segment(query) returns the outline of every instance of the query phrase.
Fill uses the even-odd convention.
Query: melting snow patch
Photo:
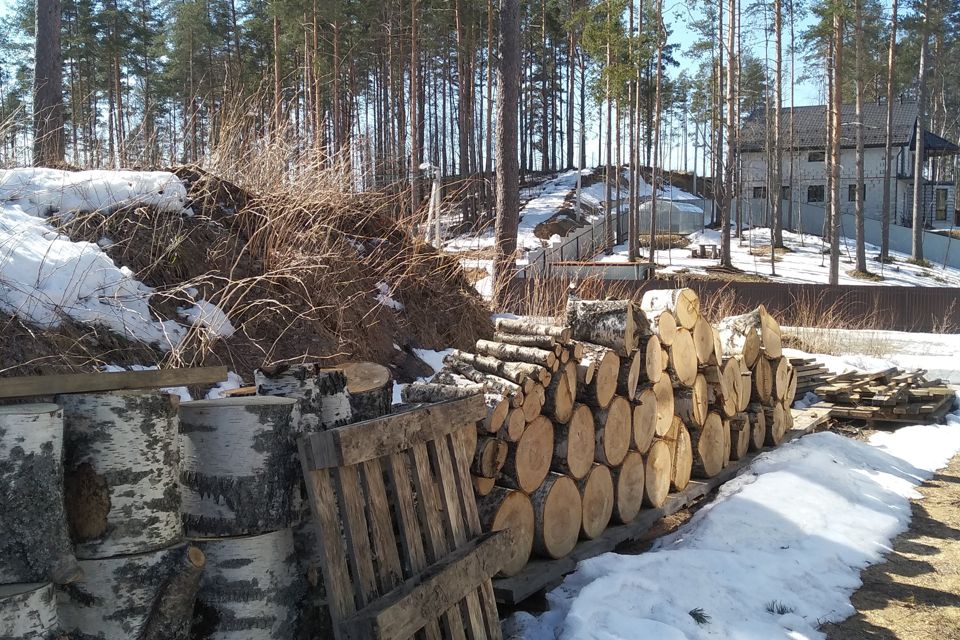
[[[150,371],[159,369],[156,365],[147,366],[141,365],[131,365],[127,367],[119,365],[109,364],[104,366],[102,370],[106,372],[141,371]],[[181,402],[187,402],[193,400],[186,386],[173,387],[162,388],[161,391],[178,396]]]
[[[179,315],[189,321],[192,325],[206,328],[218,337],[229,338],[234,334],[235,330],[227,315],[216,305],[205,300],[199,300],[191,307],[181,307],[177,310]]]
[[[239,375],[232,371],[228,371],[228,379],[217,384],[209,390],[206,396],[206,399],[219,399],[225,397],[224,393],[227,391],[240,388],[242,386],[243,382]]]
[[[385,282],[381,281],[376,286],[379,292],[376,296],[376,298],[380,304],[387,306],[397,311],[404,310],[404,305],[391,297],[389,287]]]

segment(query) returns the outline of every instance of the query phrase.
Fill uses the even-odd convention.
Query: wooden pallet
[[[642,510],[635,520],[628,524],[609,527],[597,538],[579,543],[569,556],[556,560],[532,559],[520,574],[507,578],[495,579],[493,585],[497,601],[509,605],[515,605],[544,589],[550,588],[558,584],[566,574],[574,570],[578,562],[613,550],[624,541],[641,538],[660,519],[693,504],[735,476],[756,457],[756,453],[730,464],[718,475],[708,480],[692,480],[684,491],[671,494],[661,508]],[[830,418],[830,407],[818,407],[793,411],[795,428],[784,435],[784,443],[813,431]]]
[[[304,436],[298,444],[312,511],[319,526],[322,569],[336,639],[409,638],[421,632],[427,639],[456,638],[502,638],[491,578],[502,566],[511,542],[509,531],[482,534],[469,471],[476,438],[475,423],[487,414],[482,396],[471,396]]]
[[[906,372],[896,368],[892,368],[872,373],[851,372],[829,378],[815,390],[817,395],[834,406],[834,416],[840,419],[861,421],[875,427],[884,423],[898,424],[937,423],[955,406],[955,391],[941,380],[928,380],[924,378],[925,371],[919,370]]]

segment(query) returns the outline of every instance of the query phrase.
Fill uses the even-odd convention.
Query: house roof
[[[824,149],[826,145],[826,105],[794,107],[794,149]],[[892,135],[892,146],[912,145],[918,112],[916,102],[898,101],[893,104]],[[862,115],[864,126],[864,147],[884,146],[886,142],[886,115],[887,105],[870,102],[862,105]],[[765,150],[765,119],[761,114],[747,119],[741,130],[739,138],[739,150],[748,152]],[[841,105],[841,148],[855,148],[856,121],[854,105]],[[928,131],[924,137],[926,150],[947,154],[960,153],[960,147]],[[790,107],[781,109],[781,133],[785,148],[789,148],[790,124]]]

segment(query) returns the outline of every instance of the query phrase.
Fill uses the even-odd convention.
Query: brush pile
[[[788,361],[779,355],[779,329],[763,308],[749,315],[761,319],[756,323],[741,317],[716,329],[701,315],[697,294],[689,289],[648,291],[640,301],[569,299],[562,324],[552,318],[520,317],[496,319],[493,340],[478,339],[472,351],[454,350],[445,358],[444,367],[429,381],[409,385],[402,390],[405,403],[436,402],[483,392],[487,401],[488,416],[479,426],[472,472],[483,525],[491,530],[512,527],[515,538],[514,554],[500,574],[510,576],[522,570],[532,554],[550,559],[568,556],[579,540],[599,537],[611,523],[630,524],[644,507],[661,508],[672,491],[683,491],[693,477],[711,478],[752,449],[778,444],[790,423],[789,412],[796,380]],[[762,337],[762,318],[767,318],[767,336]]]
[[[937,379],[929,380],[925,378],[925,371],[919,370],[908,372],[895,367],[872,373],[851,372],[827,378],[822,385],[816,388],[816,394],[824,400],[833,404],[832,415],[837,418],[861,422],[873,425],[886,423],[929,424],[938,422],[957,405],[956,393],[947,382]]]

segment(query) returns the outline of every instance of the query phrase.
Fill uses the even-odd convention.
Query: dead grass
[[[884,277],[879,274],[868,271],[862,271],[854,269],[847,272],[848,275],[854,278],[862,280],[878,282],[884,280]]]

